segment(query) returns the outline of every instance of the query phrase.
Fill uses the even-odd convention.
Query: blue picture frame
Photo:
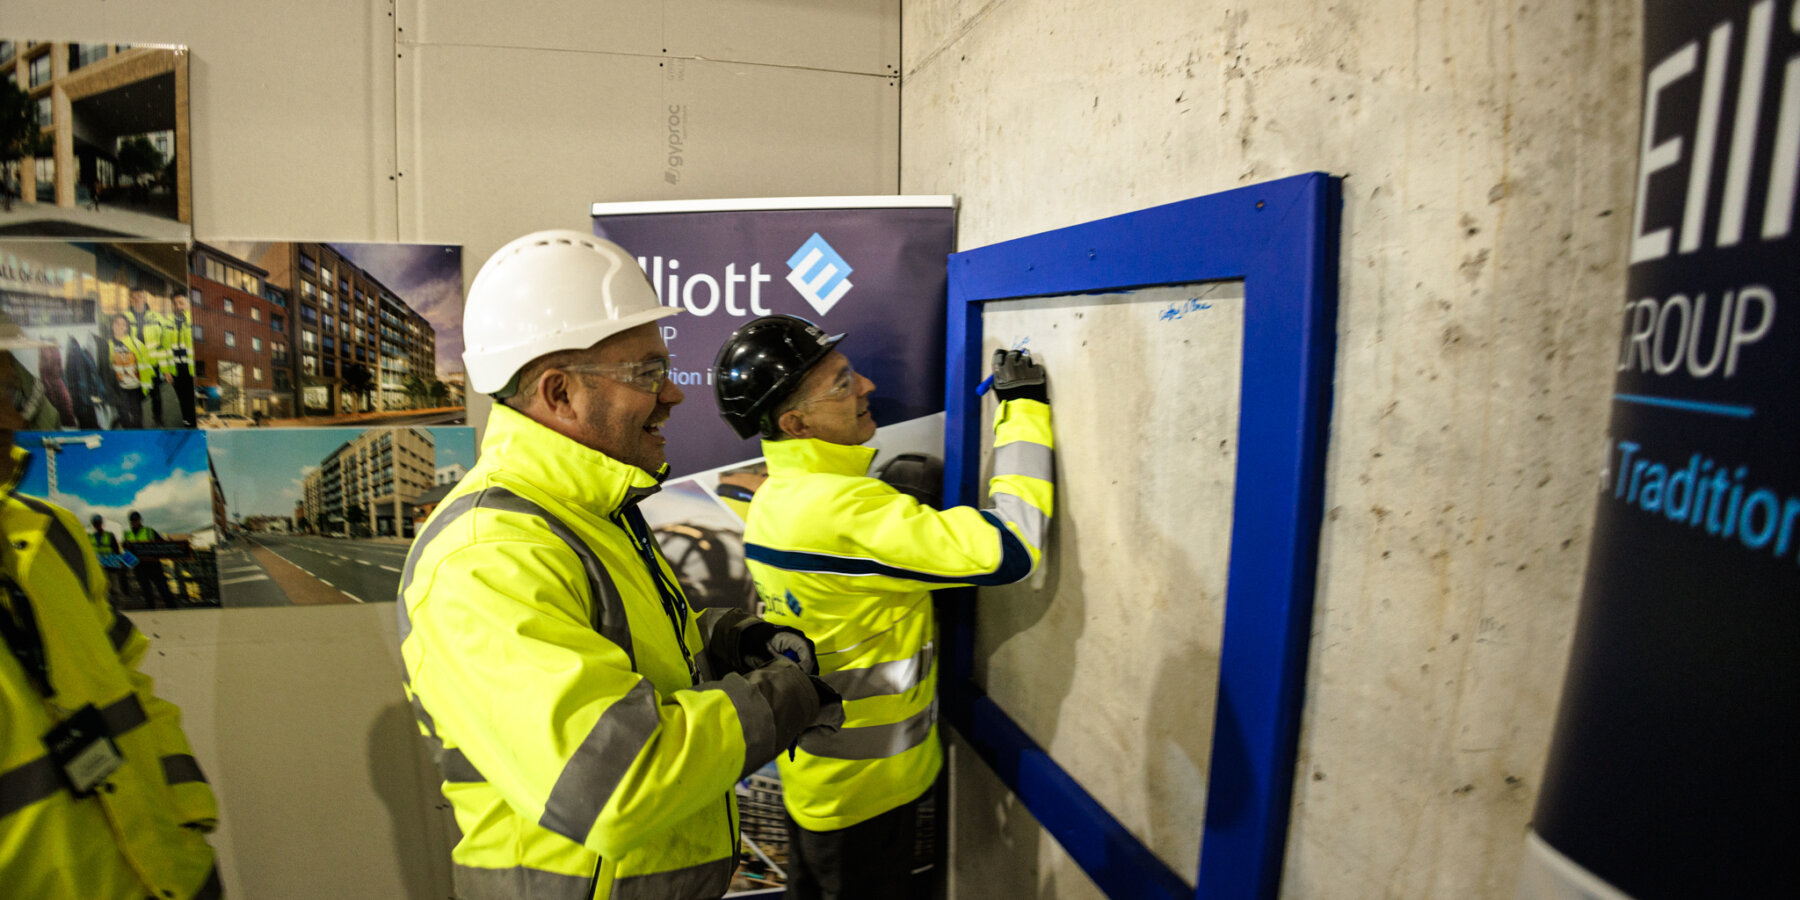
[[[1234,500],[1223,636],[1202,846],[1193,889],[1130,833],[972,682],[974,616],[972,589],[944,593],[948,668],[942,679],[944,716],[1106,894],[1113,898],[1274,898],[1279,887],[1303,697],[1317,558],[1334,359],[1341,179],[1322,173],[1309,173],[1059,229],[951,255],[948,259],[945,491],[947,504],[977,504],[981,410],[973,388],[986,373],[980,353],[984,302],[1238,279],[1244,282],[1242,369]]]

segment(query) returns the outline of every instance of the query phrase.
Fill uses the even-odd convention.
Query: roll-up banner
[[[1795,236],[1796,176],[1800,161],[1800,2],[1648,0],[1645,5],[1643,116],[1614,399],[1582,607],[1520,887],[1521,896],[1667,898],[1800,896],[1800,546],[1800,243]]]
[[[876,385],[869,408],[877,424],[875,469],[902,452],[942,455],[946,256],[954,250],[955,203],[951,196],[878,196],[593,204],[593,232],[634,254],[665,304],[684,311],[660,322],[673,362],[672,378],[686,396],[663,427],[672,474],[662,490],[640,505],[695,608],[727,605],[762,612],[744,560],[742,511],[766,472],[758,439],[740,439],[719,416],[712,386],[712,363],[732,331],[760,315],[797,315],[846,338],[837,347]],[[778,772],[772,763],[743,781],[738,788],[744,842],[733,893],[776,891],[785,882],[786,842]],[[921,819],[919,861],[930,864],[930,819]]]

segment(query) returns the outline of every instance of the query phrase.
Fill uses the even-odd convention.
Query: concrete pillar
[[[1450,3],[1156,0],[1125,4],[1092,0],[927,0],[903,5],[901,193],[960,195],[959,244],[966,248],[1315,169],[1345,175],[1335,396],[1309,677],[1282,892],[1294,898],[1510,897],[1546,751],[1588,549],[1624,278],[1636,143],[1640,9],[1636,1]],[[1155,701],[1161,690],[1127,696],[993,665],[999,654],[976,662],[993,685],[1033,684],[1034,702],[1052,711],[1032,735],[1180,875],[1193,879],[1197,821],[1165,814],[1171,794],[1205,789],[1120,769],[1107,755],[1075,751],[1095,730],[1096,706],[1132,710],[1147,719],[1193,712]],[[966,753],[953,786],[951,895],[1094,897],[1093,885]],[[1087,584],[1085,596],[1057,597],[1032,628],[1065,627],[1078,654],[1132,597],[1129,586]],[[1070,490],[1142,489],[1158,476],[1123,454],[1103,472],[1068,472]],[[1175,741],[1146,749],[1161,771],[1205,770],[1206,760]],[[1144,556],[1156,540],[1095,547],[1092,519],[1067,511],[1088,552]],[[1177,435],[1189,422],[1149,420],[1120,446]],[[1148,671],[1192,672],[1179,655],[1138,661]],[[1198,660],[1217,650],[1202,643],[1183,651]],[[1117,384],[1058,388],[1119,392]]]

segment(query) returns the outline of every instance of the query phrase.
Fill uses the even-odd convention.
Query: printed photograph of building
[[[0,41],[0,192],[0,233],[10,236],[132,238],[184,241],[190,236],[192,201],[189,159],[188,58],[184,47],[12,39]]]
[[[228,427],[241,424],[305,425],[324,424],[444,425],[463,422],[461,247],[436,245],[220,241],[194,244],[189,295],[202,325],[214,323],[223,336],[203,349],[202,361],[216,360],[215,377],[206,385],[217,393],[225,417],[213,424]]]
[[[435,484],[439,470],[471,467],[476,457],[472,427],[406,427],[361,429],[336,428],[209,430],[208,448],[223,498],[232,546],[219,560],[225,607],[393,601],[411,539],[448,486]]]

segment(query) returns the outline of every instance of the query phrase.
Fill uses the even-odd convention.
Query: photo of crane
[[[207,459],[205,434],[191,430],[141,430],[137,431],[19,432],[14,441],[34,456],[18,489],[23,494],[43,497],[74,512],[106,569],[112,601],[121,609],[179,609],[220,606],[217,555],[223,538],[223,510]]]

